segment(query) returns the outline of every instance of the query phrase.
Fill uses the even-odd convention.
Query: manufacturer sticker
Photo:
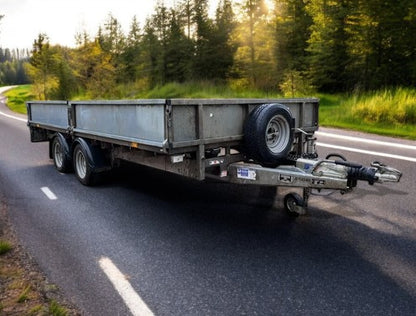
[[[304,164],[304,170],[308,170],[313,166],[309,164]]]
[[[253,170],[246,168],[237,168],[237,178],[251,180],[256,180],[256,174],[255,170]]]

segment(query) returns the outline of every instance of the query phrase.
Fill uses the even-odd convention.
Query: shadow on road
[[[325,203],[313,202],[309,214],[294,221],[286,216],[281,208],[258,202],[260,187],[200,182],[134,165],[126,165],[119,170],[107,176],[101,186],[90,188],[81,186],[73,176],[52,175],[53,166],[43,166],[24,171],[32,175],[50,173],[44,168],[52,168],[49,181],[65,182],[65,187],[73,187],[80,201],[85,204],[67,214],[60,210],[50,216],[54,218],[54,231],[62,231],[67,236],[85,235],[91,237],[77,242],[94,245],[98,257],[106,254],[126,274],[134,287],[140,289],[147,304],[159,315],[219,314],[224,315],[250,314],[273,315],[354,315],[414,315],[416,303],[415,261],[416,248],[415,239],[372,228],[359,221],[365,209],[351,207],[347,216],[327,211]],[[318,197],[336,205],[337,199],[332,197]],[[74,216],[77,226],[71,228]],[[94,240],[98,231],[101,239]]]
[[[138,234],[130,244],[131,250],[140,249],[141,256],[148,258],[147,264],[153,267],[146,278],[136,277],[136,281],[141,285],[149,277],[153,280],[152,291],[162,291],[165,300],[181,302],[185,296],[187,301],[195,301],[199,309],[204,309],[199,296],[206,296],[207,305],[222,313],[253,313],[260,309],[262,314],[315,314],[414,315],[416,303],[415,263],[416,255],[415,240],[373,229],[354,219],[331,213],[313,203],[309,215],[293,220],[284,215],[283,210],[256,202],[260,192],[259,187],[199,182],[145,168],[128,166],[110,177],[100,189],[107,190],[114,186],[122,186],[128,193],[136,196],[136,204],[117,211],[121,217],[129,218],[130,222],[121,219],[119,225],[127,225]],[[152,239],[157,243],[149,243],[140,238],[144,230],[147,239]],[[405,194],[399,191],[394,194]]]

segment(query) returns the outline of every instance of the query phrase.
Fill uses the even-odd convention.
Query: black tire
[[[244,128],[244,139],[246,154],[252,159],[267,167],[274,167],[288,162],[287,156],[292,147],[294,135],[294,120],[289,109],[285,106],[281,104],[264,104],[252,111],[246,120]]]
[[[83,147],[78,143],[75,147],[73,154],[73,164],[75,173],[79,181],[84,185],[89,186],[93,185],[94,181],[94,175],[91,166],[91,161]]]
[[[298,217],[300,214],[294,210],[294,208],[300,206],[300,207],[304,207],[304,202],[302,198],[299,194],[295,193],[290,193],[285,196],[284,201],[284,206],[287,214],[291,217]]]
[[[52,158],[54,162],[55,167],[59,172],[64,173],[68,173],[72,171],[72,162],[70,158],[68,156],[65,150],[66,144],[63,144],[63,142],[58,136],[53,139],[51,147],[52,151]]]

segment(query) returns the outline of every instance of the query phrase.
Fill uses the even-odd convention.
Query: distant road
[[[0,94],[2,94],[6,91],[16,87],[18,86],[2,86],[4,87],[0,87]]]
[[[369,186],[362,182],[353,193],[342,196],[338,193],[320,192],[321,196],[311,196],[309,214],[294,221],[287,218],[281,209],[269,209],[257,198],[258,188],[199,182],[140,167],[126,166],[100,186],[92,188],[82,186],[73,174],[65,175],[56,172],[48,155],[48,143],[30,143],[25,115],[13,114],[0,100],[0,199],[8,206],[11,219],[20,241],[27,249],[51,281],[59,286],[67,297],[75,303],[85,315],[311,315],[414,315],[416,308],[416,170],[416,142],[321,127],[318,137],[318,151],[321,157],[331,152],[339,152],[352,161],[368,164],[376,159],[402,170],[404,175],[399,184]]]

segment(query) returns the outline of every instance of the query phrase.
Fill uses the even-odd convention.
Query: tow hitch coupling
[[[377,161],[373,162],[370,167],[366,167],[359,164],[343,161],[337,160],[333,162],[337,165],[341,165],[346,167],[347,177],[350,183],[350,187],[356,187],[356,181],[367,181],[371,186],[375,183],[394,182],[399,182],[402,175],[400,171],[396,169],[383,164]]]

